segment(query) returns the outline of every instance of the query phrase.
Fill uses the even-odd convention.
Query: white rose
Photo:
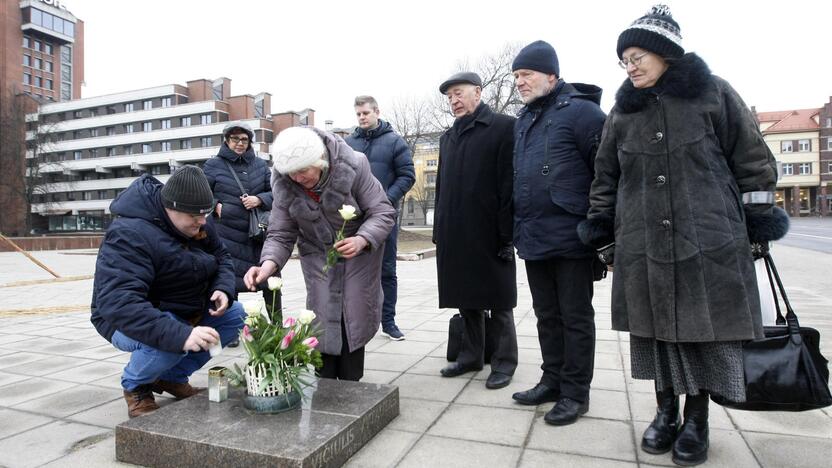
[[[305,310],[300,313],[298,317],[298,321],[302,324],[307,325],[313,321],[315,319],[316,315],[313,311],[309,310]]]
[[[354,218],[355,218],[356,207],[349,205],[342,205],[342,207],[339,211],[340,215],[346,222]]]
[[[282,278],[278,277],[269,277],[267,282],[269,290],[273,291],[282,289],[283,283]]]

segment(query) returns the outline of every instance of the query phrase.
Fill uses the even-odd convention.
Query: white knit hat
[[[312,129],[304,127],[289,127],[280,133],[272,144],[271,148],[274,159],[274,169],[281,174],[288,174],[311,166],[325,155],[325,149],[322,139]]]

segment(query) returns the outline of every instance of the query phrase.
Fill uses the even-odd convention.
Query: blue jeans
[[[383,257],[381,277],[381,282],[383,294],[382,321],[382,329],[395,325],[395,313],[397,298],[397,283],[396,266],[398,225],[394,224],[393,229],[387,239],[385,244]]]
[[[122,387],[128,391],[133,391],[141,385],[152,383],[159,379],[176,383],[186,383],[190,375],[204,366],[210,359],[209,351],[176,353],[159,350],[128,337],[117,330],[113,335],[111,341],[114,347],[122,351],[131,353],[130,360],[124,369],[121,381]],[[214,328],[219,334],[224,347],[237,337],[244,324],[245,312],[240,302],[234,302],[222,317],[216,317],[206,314],[198,325]],[[186,324],[183,319],[169,312],[164,312],[172,317]]]

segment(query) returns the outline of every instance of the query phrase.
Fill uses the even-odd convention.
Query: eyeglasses
[[[202,219],[206,219],[212,215],[213,214],[213,210],[210,211],[210,212],[202,214],[195,214],[187,213],[193,220],[197,221]]]
[[[234,136],[230,136],[228,140],[235,144],[242,142],[243,143],[248,143],[249,141],[249,139],[245,137],[242,138]]]
[[[644,57],[651,52],[644,52],[644,53],[636,56],[632,56],[628,58],[624,58],[618,62],[618,63],[621,68],[626,70],[629,64],[631,64],[637,67],[639,66],[641,61]]]

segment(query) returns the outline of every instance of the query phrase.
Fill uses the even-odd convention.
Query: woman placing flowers
[[[256,286],[284,266],[297,242],[307,293],[307,307],[315,312],[317,328],[322,332],[318,346],[323,358],[323,367],[318,371],[321,377],[357,381],[363,376],[364,346],[375,334],[380,324],[382,300],[380,277],[384,242],[393,226],[395,212],[379,182],[372,176],[367,159],[359,153],[355,153],[339,136],[310,127],[293,127],[282,131],[272,146],[274,161],[273,186],[274,200],[267,237],[260,260],[262,265],[252,267],[243,278],[247,287],[254,291]]]

